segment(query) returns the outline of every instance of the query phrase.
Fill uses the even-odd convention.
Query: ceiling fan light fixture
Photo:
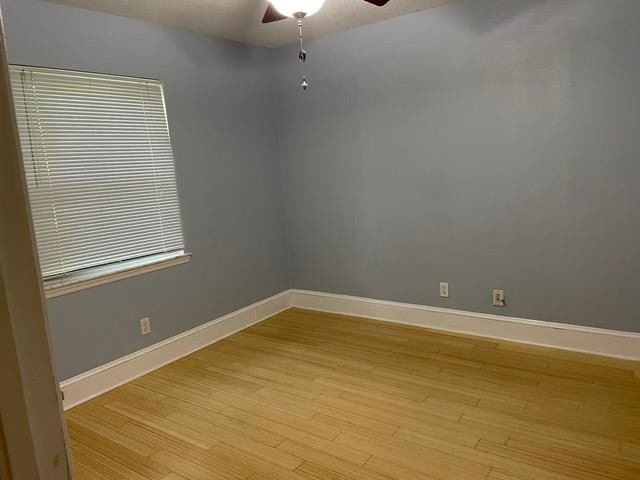
[[[298,14],[302,13],[306,17],[310,16],[318,12],[323,5],[325,0],[271,0],[271,2],[276,9],[283,15],[290,17],[294,17]]]

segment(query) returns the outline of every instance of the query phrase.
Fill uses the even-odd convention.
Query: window
[[[172,151],[161,82],[152,80],[11,65],[12,88],[41,268],[46,289],[59,289],[71,284],[96,282],[96,278],[161,264],[185,257]]]

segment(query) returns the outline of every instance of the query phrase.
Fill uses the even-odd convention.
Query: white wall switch
[[[504,307],[505,305],[505,293],[503,289],[493,289],[492,296],[492,300],[493,306],[500,307]]]
[[[150,319],[147,317],[140,319],[140,325],[141,333],[142,335],[146,335],[150,333],[151,332]]]
[[[440,297],[447,298],[449,297],[449,284],[446,282],[440,282],[439,287],[440,293]]]

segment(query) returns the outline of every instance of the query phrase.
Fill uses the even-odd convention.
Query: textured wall
[[[189,264],[155,272],[51,300],[47,303],[59,376],[64,379],[112,360],[288,288],[280,176],[273,154],[270,83],[263,78],[265,50],[132,20],[36,0],[2,0],[10,62],[154,78],[164,81],[167,107],[175,158],[186,245],[194,257]],[[145,337],[140,336],[138,319],[150,315],[153,332]]]
[[[278,150],[285,176],[287,220],[293,287],[639,332],[637,294],[640,283],[640,97],[638,90],[640,83],[640,3],[636,0],[469,0],[319,39],[308,44],[311,89],[304,94],[296,88],[300,74],[294,46],[274,52],[280,87]],[[495,309],[490,303],[492,287],[506,289],[508,307]],[[450,281],[451,298],[439,299],[438,281]]]

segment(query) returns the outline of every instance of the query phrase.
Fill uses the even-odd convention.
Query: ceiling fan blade
[[[388,0],[363,0],[365,1],[376,6],[381,7],[385,5],[390,1]]]
[[[262,20],[262,23],[270,23],[288,18],[280,13],[271,3],[269,3],[266,10],[265,14]]]

